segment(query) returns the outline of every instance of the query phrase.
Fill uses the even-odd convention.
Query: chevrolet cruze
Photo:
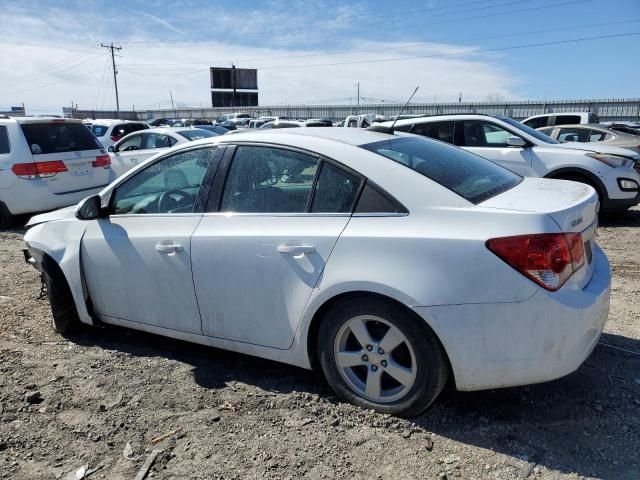
[[[460,390],[475,390],[544,382],[575,371],[595,347],[609,312],[610,270],[607,258],[596,243],[597,195],[592,187],[568,181],[525,178],[476,155],[441,142],[407,134],[392,135],[356,129],[306,128],[283,131],[252,131],[179,145],[138,165],[101,192],[72,208],[34,217],[25,236],[27,260],[43,272],[52,309],[54,328],[63,335],[83,324],[117,325],[320,370],[339,396],[360,406],[398,415],[414,416],[432,404],[449,379]]]

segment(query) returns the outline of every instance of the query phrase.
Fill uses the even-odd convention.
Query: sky
[[[101,43],[123,47],[115,53],[121,111],[171,107],[171,94],[176,106],[208,107],[211,103],[209,66],[257,68],[260,104],[355,103],[359,82],[361,102],[404,102],[416,86],[421,87],[413,101],[433,102],[468,101],[533,99],[640,98],[640,0],[377,0],[348,2],[329,0],[236,0],[232,2],[161,0],[60,1],[28,0],[19,2],[0,0],[0,31],[4,32],[0,48],[0,110],[25,103],[28,113],[61,113],[61,107],[75,104],[84,109],[115,109],[115,100],[110,52]]]

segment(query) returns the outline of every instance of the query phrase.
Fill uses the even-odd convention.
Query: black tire
[[[322,320],[319,331],[317,348],[320,365],[329,384],[340,398],[367,409],[373,409],[383,413],[406,417],[416,416],[426,409],[438,396],[445,386],[448,375],[448,364],[444,349],[435,334],[422,319],[418,318],[403,308],[381,299],[366,297],[343,300],[331,307]],[[344,324],[353,318],[361,315],[374,316],[385,320],[398,328],[411,345],[415,356],[416,376],[413,385],[402,397],[390,402],[374,402],[360,395],[346,383],[335,360],[334,346],[336,339]]]
[[[43,275],[52,312],[52,327],[58,333],[64,336],[78,331],[81,325],[74,301],[67,280],[58,265],[52,260],[47,258],[44,263],[43,268],[44,272]]]
[[[13,223],[14,219],[6,206],[3,202],[0,202],[0,229],[5,229],[10,227]]]

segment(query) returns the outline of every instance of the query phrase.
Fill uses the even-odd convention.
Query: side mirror
[[[525,147],[527,143],[526,142],[525,140],[518,136],[512,135],[513,136],[509,136],[506,140],[506,144],[509,146],[514,147]]]
[[[109,146],[108,148],[108,152],[115,152],[114,146]]]
[[[75,213],[76,218],[80,220],[92,220],[98,218],[102,216],[103,210],[101,206],[101,197],[98,195],[95,195],[88,197],[79,202],[76,208]]]

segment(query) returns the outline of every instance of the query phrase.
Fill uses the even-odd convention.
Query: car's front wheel
[[[400,416],[415,416],[428,407],[441,392],[446,382],[448,370],[445,352],[432,330],[420,319],[415,317],[403,308],[379,299],[365,298],[341,301],[328,311],[320,327],[318,342],[319,361],[329,384],[340,397],[362,407]]]
[[[52,313],[52,325],[54,330],[62,335],[70,334],[77,330],[81,325],[71,291],[67,281],[63,273],[59,267],[53,260],[46,258],[43,265],[43,275],[50,304]]]

